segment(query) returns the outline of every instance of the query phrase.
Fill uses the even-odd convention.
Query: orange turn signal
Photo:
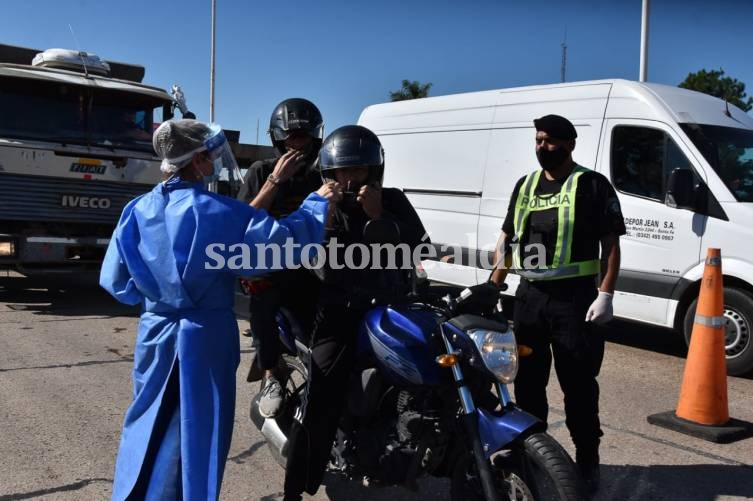
[[[533,353],[533,349],[528,346],[519,344],[517,347],[518,349],[518,353],[519,357],[525,357],[530,355]]]
[[[436,363],[442,367],[448,368],[454,366],[458,361],[457,355],[451,354],[444,354],[436,357]]]

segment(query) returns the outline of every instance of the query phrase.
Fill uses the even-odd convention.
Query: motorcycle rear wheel
[[[493,461],[492,467],[495,473],[499,492],[504,498],[516,501],[550,500],[573,501],[585,499],[581,480],[571,459],[567,453],[552,437],[545,433],[534,433],[504,452],[501,457]],[[484,497],[476,470],[475,462],[469,452],[458,460],[452,474],[451,483],[451,501],[484,501]]]

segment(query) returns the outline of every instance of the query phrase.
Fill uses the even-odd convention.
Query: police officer
[[[371,220],[389,220],[397,226],[400,242],[407,244],[412,251],[421,243],[425,230],[416,212],[401,190],[381,187],[384,167],[383,149],[376,135],[362,126],[344,126],[327,136],[319,155],[320,169],[325,180],[334,180],[344,195],[337,205],[325,237],[329,239],[327,247],[332,248],[332,239],[337,239],[337,256],[330,255],[318,274],[323,283],[319,298],[311,344],[311,363],[308,369],[309,377],[300,421],[294,421],[290,434],[285,482],[285,501],[300,500],[303,490],[313,495],[320,485],[335,436],[352,366],[357,328],[373,298],[385,292],[382,270],[371,269],[371,263],[362,259],[357,244],[363,247],[363,230]],[[348,255],[352,264],[360,269],[349,267]],[[396,280],[389,280],[391,285],[398,285]],[[399,268],[406,263],[395,262]]]
[[[310,101],[300,98],[291,98],[283,101],[276,106],[270,119],[269,133],[274,147],[280,152],[280,157],[254,162],[248,171],[238,197],[258,209],[265,209],[276,218],[284,217],[296,209],[307,196],[322,185],[320,174],[314,166],[323,136],[323,120],[319,109]],[[314,304],[310,299],[316,296],[319,284],[315,277],[304,268],[294,270],[284,270],[267,275],[260,279],[244,281],[244,286],[249,293],[251,334],[255,337],[257,355],[252,361],[248,381],[254,381],[264,377],[259,404],[259,410],[263,417],[273,417],[279,412],[283,402],[283,389],[274,373],[280,354],[280,347],[275,316],[281,307],[287,308],[293,317],[300,321],[301,330],[309,330],[309,323],[313,318]]]
[[[532,355],[521,358],[515,386],[515,397],[520,407],[547,422],[548,408],[546,392],[552,360],[563,392],[567,426],[576,448],[576,461],[589,491],[594,493],[599,483],[599,445],[602,434],[598,413],[599,386],[596,379],[603,359],[604,340],[593,324],[601,324],[612,319],[612,298],[620,262],[619,236],[625,234],[624,222],[616,192],[604,176],[575,163],[572,158],[578,132],[570,121],[558,115],[548,115],[535,120],[535,151],[541,169],[526,175],[517,182],[512,195],[498,244],[491,281],[499,285],[503,284],[512,253],[512,266],[521,279],[516,295],[514,317],[517,341],[534,349]]]

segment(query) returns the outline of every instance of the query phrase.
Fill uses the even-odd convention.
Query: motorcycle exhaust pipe
[[[259,394],[252,400],[250,412],[250,417],[255,426],[261,433],[265,439],[274,458],[281,466],[285,467],[287,460],[287,437],[278,424],[276,419],[265,418],[260,414],[258,403],[260,396]]]

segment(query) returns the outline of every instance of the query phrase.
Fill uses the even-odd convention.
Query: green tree
[[[428,97],[429,90],[433,84],[431,83],[422,84],[417,81],[410,81],[405,78],[402,82],[402,88],[397,91],[390,91],[390,97],[391,101],[398,101]]]
[[[678,85],[680,87],[701,92],[724,99],[734,105],[747,112],[753,107],[753,96],[746,99],[745,84],[735,79],[725,75],[724,69],[717,70],[713,70],[707,71],[703,69],[695,73],[689,73],[685,80]]]

